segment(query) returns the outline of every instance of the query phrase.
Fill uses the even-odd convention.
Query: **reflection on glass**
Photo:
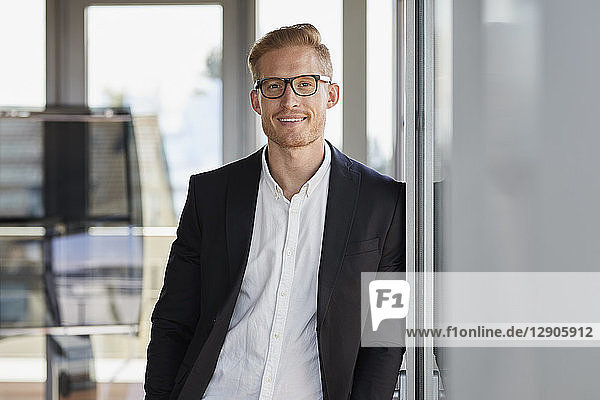
[[[42,201],[43,172],[41,165],[43,158],[43,126],[41,122],[24,121],[16,118],[1,118],[0,123],[0,215],[5,217],[42,216],[44,212]]]
[[[340,84],[340,101],[336,106],[327,112],[325,136],[332,144],[341,149],[343,140],[342,128],[343,90],[343,66],[342,59],[343,55],[342,18],[342,0],[331,1],[311,0],[304,1],[301,8],[296,1],[284,0],[256,0],[256,7],[257,22],[256,31],[257,39],[270,31],[282,27],[302,23],[311,23],[320,31],[322,40],[330,51],[333,67],[333,82]],[[257,143],[267,143],[258,115],[257,118]]]
[[[89,200],[90,214],[95,216],[110,215],[127,215],[127,172],[125,148],[127,144],[123,135],[121,126],[113,123],[96,123],[90,126],[90,141],[89,145],[90,157],[89,161],[91,172],[89,188]]]
[[[2,273],[9,274],[13,274],[26,272],[28,274],[42,274],[44,269],[42,241],[38,239],[19,239],[15,237],[2,237],[0,240],[0,266]]]
[[[0,327],[14,326],[25,327],[45,326],[45,301],[43,279],[44,266],[43,261],[43,241],[38,239],[19,239],[15,237],[4,237],[0,238]]]
[[[48,367],[52,372],[47,380],[52,380],[52,386],[57,388],[58,395],[57,400],[77,399],[80,400],[97,400],[99,394],[97,390],[94,363],[94,354],[91,341],[89,336],[70,336],[48,335],[46,338],[46,355]]]
[[[116,325],[138,324],[142,291],[142,241],[139,169],[137,158],[138,149],[133,135],[130,115],[124,110],[112,109],[102,113],[66,109],[32,114],[28,117],[0,116],[1,137],[2,173],[0,199],[0,329],[43,327],[47,326]],[[34,203],[11,197],[10,192],[33,192]]]
[[[56,290],[57,310],[61,326],[116,324],[137,324],[141,300],[142,278],[142,237],[133,235],[115,236],[91,236],[85,232],[53,238],[51,242],[53,277]]]
[[[141,299],[142,281],[142,238],[131,231],[130,235],[108,236],[95,236],[84,233],[60,236],[49,239],[50,270],[45,272],[43,252],[44,240],[29,241],[4,239],[0,241],[0,279],[0,328],[21,328],[47,326],[117,325],[138,323]]]
[[[191,174],[219,166],[222,162],[222,92],[221,69],[222,37],[222,7],[218,5],[170,6],[95,6],[87,8],[88,68],[88,105],[93,106],[130,106],[133,114],[139,144],[143,154],[140,158],[142,180],[151,184],[144,189],[144,201],[155,203],[157,198],[169,200],[150,206],[160,214],[146,213],[145,225],[174,225],[183,207],[188,181]],[[162,185],[167,183],[168,193],[151,191]]]

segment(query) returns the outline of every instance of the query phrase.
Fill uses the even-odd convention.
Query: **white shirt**
[[[316,331],[317,283],[329,183],[331,156],[329,146],[325,143],[325,157],[318,170],[289,201],[283,196],[283,191],[270,174],[266,160],[266,146],[263,152],[261,173],[250,250],[243,280],[224,343],[214,373],[202,399],[213,400],[255,399],[260,400],[314,400],[322,398],[321,378]]]

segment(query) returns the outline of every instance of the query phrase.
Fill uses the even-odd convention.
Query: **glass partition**
[[[62,108],[40,113],[0,114],[0,222],[0,331],[9,335],[12,329],[101,325],[137,325],[139,321],[142,284],[142,222],[139,172],[136,144],[133,135],[130,115],[124,110],[111,109],[89,112],[84,109]]]
[[[596,50],[598,3],[578,1],[568,4],[555,0],[497,1],[487,0],[459,1],[435,0],[435,58],[434,62],[435,146],[435,269],[446,272],[597,272],[600,261],[598,238],[600,192],[596,153],[600,145],[595,109],[598,105],[600,58]],[[569,348],[565,347],[481,348],[437,348],[437,353],[447,399],[528,399],[598,398],[596,371],[600,353],[597,348]],[[554,323],[565,322],[565,316],[556,315]],[[443,292],[445,282],[435,282]],[[527,321],[496,321],[506,323]]]

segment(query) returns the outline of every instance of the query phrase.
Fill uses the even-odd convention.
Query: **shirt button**
[[[274,336],[277,340],[280,336],[280,334],[279,333],[275,333]]]
[[[297,212],[295,209],[292,209],[291,212],[291,214],[295,215]]]
[[[288,251],[287,249],[287,256],[291,256],[293,252],[290,248]]]
[[[281,291],[280,295],[282,296],[286,296],[287,292],[286,294],[286,291]]]
[[[266,382],[269,383],[273,380],[272,379],[269,375],[266,379]]]

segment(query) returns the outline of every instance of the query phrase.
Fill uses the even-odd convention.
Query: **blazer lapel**
[[[352,161],[328,142],[332,151],[332,156],[329,187],[328,194],[322,246],[318,277],[317,314],[317,329],[320,329],[328,309],[332,291],[337,277],[341,268],[342,260],[348,240],[357,204],[360,182],[360,173],[351,169]]]

